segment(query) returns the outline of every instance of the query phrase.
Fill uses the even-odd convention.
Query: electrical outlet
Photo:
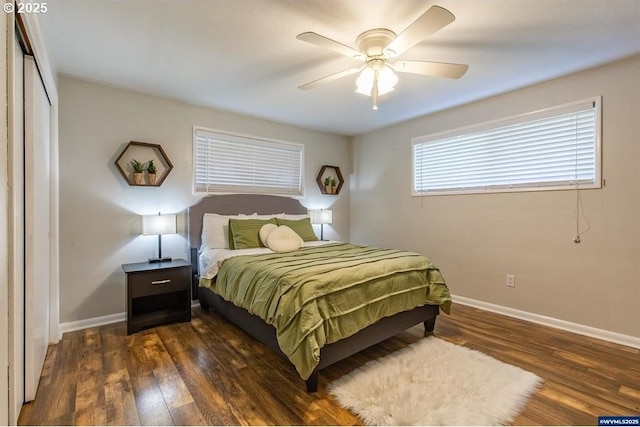
[[[509,274],[507,274],[506,277],[506,286],[509,287],[515,287],[515,275]]]

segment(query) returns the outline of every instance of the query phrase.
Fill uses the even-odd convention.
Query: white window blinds
[[[505,191],[521,191],[568,188],[579,185],[583,188],[600,186],[599,103],[598,99],[572,104],[526,115],[452,132],[444,137],[422,137],[413,139],[413,194],[418,195]]]
[[[194,128],[194,193],[247,193],[288,195],[290,196],[303,195],[303,165],[304,145],[225,133],[201,128]]]

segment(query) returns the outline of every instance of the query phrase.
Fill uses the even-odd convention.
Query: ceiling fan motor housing
[[[365,53],[367,57],[381,57],[386,54],[385,49],[396,37],[396,34],[390,30],[382,28],[372,29],[364,32],[359,35],[356,40],[356,45],[361,52]]]

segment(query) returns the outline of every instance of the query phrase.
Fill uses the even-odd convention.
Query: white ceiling
[[[59,73],[105,84],[339,134],[356,135],[429,113],[469,102],[640,53],[640,0],[193,0],[51,0],[43,20],[54,63]],[[469,71],[459,80],[402,74],[395,90],[376,112],[371,110],[371,98],[355,93],[355,74],[305,92],[297,89],[299,85],[362,64],[354,60],[296,39],[298,33],[313,31],[355,48],[356,36],[367,29],[383,27],[399,33],[435,3],[456,15],[455,21],[403,55],[401,59],[421,60],[469,64]]]

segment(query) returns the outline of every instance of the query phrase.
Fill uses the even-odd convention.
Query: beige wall
[[[356,242],[399,247],[418,251],[430,257],[441,269],[453,294],[622,334],[640,337],[640,181],[640,56],[414,120],[354,138],[353,146],[354,173],[351,179],[351,239]],[[556,191],[450,196],[411,197],[411,138],[553,106],[600,95],[603,99],[603,177],[607,180],[605,189],[583,191],[584,210],[591,226],[590,231],[582,236],[582,244],[573,243],[575,228],[573,216],[576,195],[574,191]],[[507,288],[504,282],[506,273],[516,274],[516,288]]]
[[[325,238],[349,240],[349,143],[346,137],[304,129],[222,111],[214,110],[62,77],[59,81],[60,185],[60,322],[64,323],[121,313],[125,310],[124,274],[121,268],[121,263],[140,262],[157,255],[157,237],[141,235],[140,215],[159,212],[179,213],[179,235],[163,236],[163,255],[188,259],[184,210],[199,199],[192,194],[192,129],[194,125],[305,144],[305,197],[300,201],[308,208],[334,208],[334,225],[325,229]],[[127,185],[113,163],[127,143],[131,140],[161,144],[175,167],[160,187],[140,188]],[[324,196],[320,192],[314,179],[323,164],[338,165],[348,181],[339,196]]]

